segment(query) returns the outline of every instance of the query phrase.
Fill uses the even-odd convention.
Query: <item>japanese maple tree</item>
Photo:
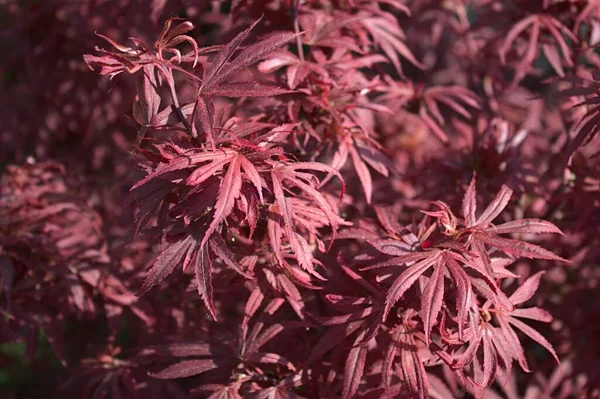
[[[384,0],[298,0],[47,2],[12,2],[0,13],[3,17],[1,80],[5,94],[0,100],[0,332],[0,390],[9,397],[146,398],[521,398],[594,398],[600,394],[599,363],[600,163],[597,135],[600,124],[599,78],[600,8],[596,1]]]

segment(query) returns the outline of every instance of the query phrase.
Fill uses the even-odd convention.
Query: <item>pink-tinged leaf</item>
[[[343,324],[347,324],[351,322],[357,321],[365,318],[373,313],[373,307],[367,307],[348,314],[341,315],[337,316],[326,317],[320,317],[313,314],[313,319],[317,320],[322,326],[333,326]]]
[[[429,96],[425,96],[424,101],[427,109],[427,113],[433,116],[434,120],[434,123],[440,125],[444,124],[444,119],[437,103],[435,100],[436,96],[430,95]]]
[[[476,223],[476,179],[475,175],[474,175],[465,194],[463,199],[462,208],[463,216],[470,227]]]
[[[286,74],[288,87],[293,90],[301,83],[307,78],[310,72],[310,68],[304,63],[301,63],[296,65],[291,65],[287,70]]]
[[[482,381],[475,381],[478,386],[484,387],[488,387],[496,377],[498,364],[497,356],[492,343],[491,336],[484,327],[482,334],[482,344],[483,360],[482,377]]]
[[[204,82],[202,87],[209,88],[217,82],[220,73],[225,67],[225,66],[232,57],[237,49],[245,39],[253,28],[259,23],[260,19],[253,23],[250,27],[241,32],[225,46],[219,52],[213,61],[210,68],[206,72],[204,78]]]
[[[207,77],[200,90],[204,93],[212,90],[223,81],[240,70],[249,66],[260,60],[268,54],[296,38],[297,34],[287,32],[277,33],[272,35],[267,38],[247,47],[236,57],[229,62],[226,62],[231,59],[235,50],[247,36],[251,29],[260,21],[257,21],[248,28],[242,32],[227,45],[223,49],[214,62],[213,67],[207,71]]]
[[[413,397],[418,397],[421,399],[425,399],[427,391],[429,393],[429,385],[426,372],[423,363],[418,353],[414,338],[409,334],[403,333],[400,339],[402,352],[401,355],[401,361],[396,364],[396,373],[400,376],[402,381],[406,384],[413,395]]]
[[[209,141],[213,147],[215,147],[214,130],[214,116],[215,114],[214,105],[211,99],[207,96],[202,94],[197,97],[196,105],[197,113],[197,117],[200,123],[202,129],[207,136]],[[196,123],[193,119],[191,123]]]
[[[255,191],[251,189],[246,185],[242,187],[241,194],[242,201],[244,202],[245,206],[246,221],[247,221],[249,229],[249,234],[248,238],[251,239],[253,236],[257,226],[259,217],[259,199]]]
[[[288,322],[284,323],[277,323],[270,326],[265,330],[257,337],[251,341],[247,348],[246,353],[248,354],[255,353],[272,339],[276,336],[283,331],[304,326],[306,326],[300,322]],[[280,303],[284,303],[283,299]]]
[[[168,125],[174,125],[180,123],[181,121],[176,110],[172,107],[168,106],[154,116],[150,122],[150,126],[154,128],[159,128]],[[191,116],[193,112],[195,106],[195,102],[180,106],[179,110],[184,117],[187,118]]]
[[[472,114],[462,105],[451,96],[436,95],[436,101],[446,105],[457,113],[461,115],[465,118],[470,120],[472,118]],[[458,98],[465,102],[462,96]],[[480,109],[478,103],[474,103],[478,105],[476,108]],[[470,100],[470,97],[464,97]]]
[[[471,306],[473,295],[471,284],[471,280],[467,274],[457,261],[446,253],[445,252],[442,256],[446,267],[450,273],[456,285],[456,305],[458,317],[459,336],[462,338],[463,334],[463,327],[467,321],[467,315]]]
[[[362,381],[368,349],[366,345],[362,344],[352,348],[350,351],[346,360],[344,376],[344,384],[342,394],[342,398],[347,399],[353,398],[357,391]]]
[[[389,175],[389,170],[394,170],[394,165],[382,152],[375,148],[363,146],[360,142],[356,142],[356,148],[362,160],[368,165],[376,171],[383,176],[388,177]]]
[[[172,23],[178,18],[170,18],[164,22],[163,28],[157,40],[157,44],[161,44],[163,42],[167,42],[173,39],[178,36],[189,32],[195,28],[193,24],[188,21],[184,21],[179,24],[175,28],[171,29]]]
[[[527,279],[523,284],[519,285],[517,289],[509,298],[509,299],[513,305],[518,305],[523,303],[527,301],[533,297],[539,286],[540,280],[543,275],[544,275],[545,271],[540,271]]]
[[[572,59],[571,49],[563,37],[561,30],[569,35],[571,40],[578,42],[577,37],[574,36],[570,30],[554,18],[550,18],[551,23],[545,25],[548,29],[558,45],[561,50],[565,63],[570,67],[574,66]],[[555,59],[552,65],[555,70],[560,76],[564,76],[560,67],[560,60]],[[559,67],[556,69],[555,65]]]
[[[134,191],[157,177],[161,177],[171,172],[188,169],[199,163],[212,161],[224,158],[229,154],[215,151],[211,151],[209,152],[205,152],[190,154],[172,159],[167,164],[160,164],[153,172],[148,174],[145,178],[137,182],[129,191]]]
[[[522,219],[508,222],[507,222],[497,226],[492,226],[485,229],[486,232],[493,234],[506,234],[511,233],[520,234],[535,233],[533,234],[551,233],[555,233],[563,235],[562,231],[552,223],[537,219]]]
[[[212,234],[217,228],[233,210],[236,199],[239,197],[242,183],[241,169],[240,160],[239,162],[240,156],[236,155],[229,164],[228,169],[221,183],[216,203],[214,208],[213,219],[210,225],[206,231],[203,239],[200,246],[204,246]]]
[[[348,61],[342,61],[337,63],[336,66],[342,69],[347,70],[357,69],[366,67],[369,68],[378,63],[388,63],[388,59],[383,56],[379,54],[370,54],[362,57],[354,58]]]
[[[395,239],[378,239],[376,240],[369,240],[368,242],[376,249],[380,252],[387,255],[398,257],[400,257],[414,253],[414,248],[410,245],[402,241]]]
[[[593,138],[598,132],[600,125],[600,108],[597,107],[590,111],[578,125],[578,131],[576,135],[569,143],[565,151],[566,158],[570,158],[573,153],[580,147]]]
[[[509,376],[512,368],[513,357],[509,349],[506,349],[509,345],[504,336],[501,329],[487,325],[486,331],[492,336],[490,338],[494,344],[494,349],[496,353],[496,356],[499,361],[498,364],[498,368],[504,367],[505,372],[500,371],[497,375],[497,378],[501,373]]]
[[[276,144],[285,142],[286,138],[292,133],[294,129],[299,124],[283,124],[276,127],[260,137],[261,142],[257,145],[263,148],[268,149],[272,148]]]
[[[282,67],[298,63],[301,61],[299,59],[295,54],[291,53],[286,50],[278,50],[280,51],[275,51],[265,60],[258,64],[258,70],[263,73],[271,73],[281,68]]]
[[[540,32],[540,27],[541,23],[537,19],[532,26],[532,32],[529,39],[526,51],[522,58],[522,60],[517,66],[515,70],[513,81],[513,85],[517,83],[523,79],[526,75],[531,64],[535,59],[537,52],[538,43]]]
[[[197,186],[206,181],[206,180],[222,171],[223,167],[230,162],[237,155],[233,154],[228,154],[222,153],[222,156],[215,156],[215,159],[211,162],[196,169],[188,176],[185,182],[188,185]]]
[[[512,196],[513,192],[507,185],[503,185],[495,198],[488,206],[477,221],[477,225],[485,226],[493,221],[504,209],[508,204]]]
[[[475,318],[472,318],[470,324],[470,330],[471,332],[469,341],[467,342],[467,346],[463,353],[457,359],[452,361],[454,363],[453,368],[457,369],[466,367],[472,363],[474,359],[481,344],[481,332],[479,326],[477,325],[478,319],[476,322]]]
[[[352,307],[352,308],[358,305],[373,305],[373,300],[369,298],[348,296],[344,296],[335,294],[328,294],[324,296],[327,300],[329,302],[337,308]]]
[[[504,311],[512,311],[514,307],[512,305],[504,293],[500,291],[493,280],[491,281],[486,278],[482,278],[470,277],[472,287],[475,292],[485,298],[493,302],[496,307]]]
[[[281,224],[273,216],[269,216],[267,223],[267,227],[269,239],[269,243],[278,262],[281,265],[285,264],[283,257],[282,248],[281,248],[283,233]],[[274,207],[271,207],[271,213],[278,215],[273,210]]]
[[[531,308],[516,309],[511,313],[511,317],[516,317],[525,318],[529,319],[543,322],[548,323],[552,322],[553,318],[548,312],[542,309],[535,307]]]
[[[279,285],[285,296],[287,301],[294,310],[300,319],[304,319],[304,304],[303,299],[295,284],[291,282],[289,278],[284,274],[280,274],[277,278]]]
[[[483,242],[508,254],[519,257],[523,257],[531,259],[542,259],[562,261],[569,263],[566,259],[564,259],[541,247],[523,241],[512,239],[508,239],[495,236],[488,233],[480,232],[482,233],[477,233],[477,238]]]
[[[298,162],[289,165],[277,166],[271,172],[273,183],[273,190],[288,229],[288,239],[292,239],[291,228],[293,219],[290,207],[283,193],[281,182],[285,180],[298,188],[317,204],[317,205],[325,214],[332,229],[331,247],[338,230],[340,219],[331,206],[319,191],[312,186],[304,181],[308,177],[317,179],[312,175],[298,172],[297,169],[314,170],[332,174],[339,178],[342,183],[341,197],[345,189],[341,174],[336,170],[329,166],[314,162]]]
[[[151,65],[146,65],[143,69],[143,73],[141,77],[141,84],[138,79],[137,92],[137,100],[134,104],[133,113],[137,122],[143,125],[149,124],[158,113],[161,99],[157,91],[160,88],[155,74],[155,68]]]
[[[348,148],[350,154],[356,171],[362,186],[366,199],[367,203],[370,204],[371,200],[372,193],[373,187],[371,175],[366,165],[361,158],[354,146],[350,145]]]
[[[398,54],[403,57],[416,67],[423,68],[423,64],[418,61],[404,42],[405,36],[396,20],[390,20],[378,17],[371,17],[369,18],[361,18],[360,21],[373,37],[373,41],[378,44],[400,74],[402,74],[402,69],[400,60]]]
[[[407,268],[394,282],[387,293],[384,312],[383,313],[383,320],[385,321],[392,307],[401,297],[417,280],[422,274],[438,261],[439,257],[439,253],[433,256],[423,260]]]
[[[228,65],[228,69],[224,76],[224,78],[234,73],[255,63],[263,58],[270,53],[295,39],[298,36],[302,33],[297,34],[292,32],[280,32],[271,35],[263,40],[262,40],[247,47]]]
[[[420,116],[423,121],[434,133],[438,137],[442,143],[446,144],[449,141],[447,136],[437,123],[429,116],[425,107],[421,107],[419,113]]]
[[[303,268],[305,270],[312,275],[322,280],[326,280],[314,269],[313,262],[314,264],[313,250],[304,237],[300,234],[295,232],[290,236],[288,236],[289,241],[296,258],[300,264]]]
[[[528,366],[522,346],[516,333],[508,322],[510,318],[505,316],[504,314],[500,313],[497,318],[498,322],[499,322],[502,335],[506,344],[504,349],[514,358],[517,359],[522,369],[526,372],[530,372],[529,366]]]
[[[422,296],[420,315],[424,325],[426,343],[429,347],[430,341],[430,335],[432,327],[436,324],[438,315],[441,309],[444,292],[444,267],[439,261],[431,276],[426,286]]]
[[[177,342],[153,347],[149,350],[152,352],[163,355],[168,355],[176,357],[201,356],[214,356],[216,352],[214,347],[206,343],[192,342]]]
[[[173,271],[183,260],[186,256],[187,252],[196,244],[196,240],[193,235],[189,235],[184,238],[171,245],[160,253],[149,270],[140,290],[136,295],[140,296],[147,292],[155,285],[170,275]]]
[[[204,92],[204,95],[230,97],[234,98],[241,97],[268,97],[292,93],[295,91],[272,85],[251,81],[249,82],[238,82],[222,84],[214,88]]]
[[[382,369],[382,378],[384,386],[389,387],[391,383],[393,375],[393,371],[394,361],[397,353],[400,349],[400,344],[401,334],[405,334],[404,330],[400,328],[396,328],[396,329],[391,335],[391,341],[389,345],[383,360]]]
[[[392,208],[387,206],[375,205],[374,208],[376,212],[377,217],[379,221],[386,231],[391,234],[396,234],[402,230],[402,225],[398,222],[396,214]]]
[[[156,373],[150,373],[148,374],[154,378],[161,379],[173,379],[193,376],[201,374],[217,368],[218,366],[213,360],[207,359],[202,359],[198,360],[187,360],[172,365]]]
[[[292,371],[295,371],[296,369],[293,364],[282,356],[275,353],[270,353],[256,352],[248,355],[244,360],[250,362],[261,364],[278,364],[283,366],[287,368]]]
[[[521,321],[517,319],[511,317],[508,318],[508,322],[513,325],[532,339],[538,343],[551,353],[554,358],[560,365],[560,361],[554,349],[550,343],[537,331]]]
[[[349,149],[350,145],[346,140],[339,145],[337,150],[334,154],[330,164],[334,169],[339,170],[346,164],[349,154]],[[328,174],[328,176],[322,181],[327,182],[331,176],[332,178],[334,174]]]
[[[484,275],[489,281],[493,281],[493,272],[491,264],[491,260],[489,256],[488,252],[482,240],[478,238],[472,240],[472,248],[475,252],[478,258],[469,263]],[[475,265],[480,266],[484,266],[477,268]]]
[[[240,165],[246,176],[255,187],[259,197],[261,203],[264,203],[261,180],[260,176],[257,170],[253,164],[244,156],[240,155],[239,157]]]
[[[245,330],[247,329],[249,321],[259,308],[264,300],[264,295],[258,286],[253,289],[246,303],[244,313],[244,317],[242,323],[242,329]]]
[[[431,399],[445,399],[450,398],[458,396],[447,387],[443,380],[434,375],[428,375],[428,377],[431,388],[430,392],[429,392]]]
[[[222,260],[225,264],[233,269],[238,273],[243,276],[249,279],[253,278],[252,274],[249,273],[243,270],[236,260],[234,255],[228,247],[222,237],[218,234],[213,234],[209,241],[210,248],[220,260]]]
[[[196,252],[195,261],[195,274],[197,282],[197,290],[210,314],[213,320],[217,320],[216,314],[213,301],[213,290],[211,272],[212,274],[212,261],[209,256],[208,252],[206,248],[201,248]]]
[[[376,269],[394,266],[400,266],[412,262],[419,261],[423,259],[431,256],[431,254],[426,252],[414,252],[399,256],[398,256],[383,262],[378,262],[378,263],[360,268],[361,271],[373,270]]]
[[[533,15],[523,19],[514,25],[508,33],[501,46],[499,50],[499,54],[502,64],[506,64],[506,55],[511,46],[518,36],[528,28],[532,24],[537,22],[538,17],[537,15]]]

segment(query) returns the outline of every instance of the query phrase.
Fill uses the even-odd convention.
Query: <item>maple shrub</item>
[[[600,145],[595,136],[600,128],[600,7],[597,1],[385,0],[248,0],[195,2],[166,0],[135,2],[17,2],[6,9],[16,37],[41,43],[34,49],[15,47],[0,71],[11,104],[0,107],[5,122],[0,129],[3,161],[0,167],[0,365],[0,387],[9,397],[137,398],[543,398],[594,398],[600,396],[600,381],[595,370],[600,364]],[[30,116],[10,110],[40,107]],[[46,79],[34,74],[38,65],[48,72]],[[50,20],[58,26],[38,32]],[[29,102],[24,93],[41,93]]]

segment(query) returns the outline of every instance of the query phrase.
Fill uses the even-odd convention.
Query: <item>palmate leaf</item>
[[[159,253],[148,272],[140,290],[137,294],[139,296],[144,294],[170,275],[180,265],[184,269],[193,264],[199,293],[202,298],[207,309],[212,317],[216,320],[216,315],[213,302],[212,271],[212,262],[211,253],[218,258],[225,264],[246,278],[252,278],[251,274],[247,272],[238,264],[230,250],[226,246],[223,239],[218,234],[214,234],[206,240],[203,231],[206,231],[205,227],[192,224],[190,228],[191,233],[187,232],[183,237],[177,240]],[[209,242],[208,247],[204,246],[203,242]]]
[[[197,242],[197,238],[192,235],[189,235],[177,241],[161,252],[152,265],[148,272],[140,290],[137,295],[142,295],[150,290],[155,285],[170,275],[179,264],[183,263],[184,268],[189,263],[190,259],[187,255]]]
[[[373,38],[373,42],[381,48],[385,54],[390,60],[398,72],[402,75],[402,68],[399,56],[400,55],[416,67],[420,68],[424,67],[422,63],[418,61],[412,52],[405,43],[405,35],[395,18],[390,15],[384,17],[376,16],[371,16],[360,19],[360,22]]]
[[[342,398],[347,399],[352,399],[357,392],[362,381],[368,350],[368,346],[364,343],[360,343],[352,348],[349,353],[346,361],[344,375],[344,385],[342,393]],[[357,338],[357,341],[362,341],[364,333]]]
[[[528,243],[523,241],[498,237],[494,235],[482,232],[473,234],[472,238],[511,255],[518,257],[522,257],[532,259],[542,259],[562,261],[566,261],[566,260],[539,246]]]
[[[538,308],[527,308],[510,310],[495,309],[489,314],[496,318],[499,327],[493,327],[488,319],[482,320],[470,342],[469,346],[458,361],[457,365],[463,366],[473,362],[475,369],[473,378],[469,377],[475,384],[483,388],[488,387],[496,375],[498,369],[502,366],[506,368],[504,375],[510,374],[512,361],[517,360],[524,371],[530,372],[522,345],[513,327],[515,327],[526,335],[534,340],[551,353],[555,360],[560,362],[551,344],[537,331],[517,318],[525,318],[547,323],[552,321],[552,317],[546,312]],[[531,298],[537,289],[543,271],[532,276],[523,283],[509,299],[513,307]],[[478,350],[481,354],[483,363],[479,360]]]
[[[235,202],[242,194],[243,183],[248,184],[248,188],[253,187],[259,200],[263,202],[262,180],[258,171],[252,162],[238,151],[227,149],[205,150],[198,149],[186,150],[180,155],[171,157],[165,163],[161,163],[144,178],[135,184],[131,190],[131,198],[139,200],[151,198],[154,200],[147,203],[157,207],[161,200],[160,196],[166,196],[170,191],[174,191],[179,187],[194,187],[207,201],[212,198],[208,193],[216,191],[216,198],[214,204],[204,201],[197,201],[192,198],[183,200],[180,205],[181,210],[199,207],[201,204],[207,211],[208,206],[212,206],[212,220],[204,234],[201,244],[202,248],[211,236],[234,210]],[[252,201],[252,196],[246,188],[244,199]],[[253,208],[246,208],[249,216],[252,217]],[[218,189],[214,186],[215,178],[219,178]],[[187,177],[183,179],[181,173],[186,173]],[[154,198],[154,193],[158,194],[159,198]],[[201,214],[202,209],[194,210]]]
[[[298,262],[303,269],[315,276],[320,277],[313,267],[313,252],[305,238],[295,231],[296,217],[292,208],[291,198],[285,195],[284,189],[297,188],[305,197],[314,202],[315,206],[324,214],[327,224],[332,228],[332,237],[330,245],[335,238],[339,226],[343,221],[334,210],[317,188],[320,184],[316,176],[299,170],[308,170],[319,171],[332,174],[339,178],[342,183],[341,195],[343,196],[344,188],[342,177],[338,171],[329,166],[314,162],[299,162],[290,164],[272,163],[271,177],[276,205],[271,208],[279,218],[270,218],[268,224],[269,235],[272,248],[280,264],[284,264],[281,242],[284,232]]]
[[[476,94],[467,88],[458,85],[438,86],[425,86],[409,81],[395,81],[388,76],[384,76],[385,85],[380,89],[383,93],[379,98],[393,110],[400,110],[412,101],[417,101],[419,105],[418,110],[418,116],[429,129],[444,143],[448,143],[448,137],[442,128],[446,122],[441,106],[448,108],[452,113],[457,114],[466,119],[472,119],[473,115],[472,109],[481,109],[480,100]]]
[[[421,306],[420,315],[424,325],[426,343],[430,344],[430,335],[432,327],[436,324],[440,312],[445,290],[444,285],[444,277],[446,273],[456,284],[456,307],[458,314],[458,321],[459,329],[462,336],[462,326],[466,321],[468,309],[471,305],[472,294],[471,281],[461,265],[456,259],[463,259],[450,251],[440,251],[435,250],[426,252],[426,258],[408,266],[394,281],[388,291],[382,320],[386,320],[392,307],[398,302],[405,292],[409,289],[430,269],[434,269],[421,295]],[[386,262],[386,266],[397,265],[410,262],[400,257]]]
[[[442,300],[444,296],[444,268],[438,266],[433,272],[423,292],[420,316],[423,321],[424,327],[426,334],[426,343],[429,344],[430,334],[432,328],[436,321],[442,306]]]
[[[508,204],[512,196],[513,191],[505,185],[503,185],[500,191],[493,200],[484,211],[475,224],[479,226],[485,226],[495,219],[504,209]]]
[[[213,296],[212,275],[212,262],[206,248],[201,248],[196,253],[194,257],[194,271],[197,282],[197,289],[199,294],[203,299],[204,303],[212,317],[216,320],[216,313],[214,307],[212,296]]]
[[[296,371],[296,366],[279,353],[261,351],[262,348],[282,333],[292,331],[297,328],[305,327],[305,323],[297,322],[279,322],[271,319],[283,301],[274,300],[262,307],[261,312],[257,315],[252,328],[239,329],[231,328],[237,333],[232,342],[223,342],[217,339],[207,341],[175,342],[153,347],[150,352],[164,357],[168,356],[178,358],[177,362],[156,373],[149,373],[153,377],[161,379],[169,379],[182,378],[200,374],[217,369],[230,373],[239,365],[244,364],[256,369],[267,368],[282,366],[291,371]],[[259,310],[261,303],[256,304],[256,296],[251,295],[246,308],[251,311],[250,318]]]
[[[345,135],[340,141],[337,149],[330,164],[335,169],[340,170],[347,162],[349,156],[363,189],[367,203],[371,204],[371,200],[373,189],[373,180],[368,165],[386,178],[389,174],[389,169],[393,168],[392,164],[380,150],[379,145],[373,139],[362,138],[363,143],[351,135]],[[333,175],[329,174],[325,179],[325,181]]]
[[[566,157],[567,159],[580,147],[590,142],[597,134],[600,129],[600,106],[596,106],[591,108],[581,120],[577,127],[577,132],[574,138],[569,143],[566,150]]]
[[[256,82],[244,82],[224,83],[233,75],[257,62],[273,51],[295,39],[298,34],[287,32],[276,33],[265,39],[251,45],[235,55],[241,44],[246,39],[250,32],[260,21],[260,19],[241,32],[221,49],[203,75],[202,82],[198,88],[198,95],[196,103],[197,115],[202,128],[208,136],[210,142],[214,145],[214,120],[215,114],[214,105],[211,97],[217,96],[238,97],[265,97],[289,93],[289,90]]]
[[[579,102],[573,107],[585,107],[585,113],[576,123],[573,128],[574,137],[570,139],[565,150],[565,159],[570,159],[574,152],[584,145],[588,144],[598,133],[600,125],[600,74],[593,72],[593,79],[585,79],[575,75],[568,75],[557,81],[558,82],[568,83],[571,87],[554,92],[551,96],[564,101],[572,97],[576,97]],[[583,101],[578,100],[583,97]]]
[[[150,376],[160,379],[169,379],[182,378],[202,374],[220,367],[211,359],[200,359],[198,360],[185,360],[172,365],[156,373],[149,373]]]
[[[441,255],[440,253],[435,252],[429,257],[408,267],[394,282],[388,291],[386,299],[386,304],[383,315],[383,320],[385,321],[392,307],[401,297],[417,280],[421,275],[435,264]]]
[[[213,61],[211,67],[206,70],[202,84],[199,89],[201,93],[208,94],[218,86],[222,82],[234,74],[247,67],[255,63],[273,51],[295,39],[298,34],[289,32],[284,32],[273,34],[267,38],[251,45],[242,50],[235,58],[233,56],[241,44],[246,38],[250,32],[260,21],[260,19],[253,23],[250,27],[238,34],[235,38],[222,48]]]
[[[565,76],[561,63],[560,57],[556,47],[560,49],[564,63],[570,67],[574,66],[573,58],[571,50],[565,39],[565,37],[577,44],[578,39],[573,32],[560,21],[559,15],[553,15],[553,11],[541,10],[538,14],[529,15],[523,18],[516,23],[509,29],[501,46],[498,51],[501,63],[506,65],[508,52],[518,40],[519,36],[524,34],[530,29],[529,37],[526,40],[525,49],[515,69],[515,75],[513,79],[513,84],[517,83],[525,77],[529,69],[533,63],[538,53],[538,48],[541,47],[554,71],[560,76]],[[548,43],[542,44],[543,33],[548,32],[553,44]]]
[[[213,219],[206,232],[201,244],[202,247],[209,237],[233,210],[235,200],[239,197],[242,184],[242,179],[240,159],[243,155],[237,154],[231,158],[227,171],[221,182],[213,214]]]
[[[560,229],[550,222],[536,219],[524,219],[504,223],[498,226],[491,225],[492,221],[506,208],[514,192],[504,184],[494,199],[474,223],[467,222],[467,228],[471,230],[470,235],[470,246],[474,247],[489,271],[488,277],[492,277],[491,266],[485,245],[495,248],[516,257],[523,257],[531,259],[542,259],[564,261],[566,260],[541,247],[519,240],[500,237],[496,235],[513,233],[517,234],[532,233],[530,234],[549,233],[563,234]],[[476,203],[475,178],[474,176],[463,200],[463,212],[466,221],[473,220],[475,216]]]
[[[440,210],[424,212],[439,220],[442,236],[429,244],[426,248],[410,245],[414,241],[406,235],[403,239],[396,238],[400,227],[392,225],[384,209],[378,211],[379,218],[387,227],[388,232],[397,235],[393,238],[388,237],[367,240],[379,252],[392,257],[386,260],[373,263],[360,269],[364,271],[371,270],[378,272],[382,269],[401,266],[401,271],[394,279],[387,292],[382,318],[385,322],[392,308],[417,281],[421,282],[419,292],[421,305],[420,310],[426,342],[429,346],[432,326],[437,323],[445,293],[445,276],[453,281],[455,288],[457,322],[460,336],[462,336],[474,295],[473,288],[479,294],[490,300],[502,311],[513,311],[514,305],[502,292],[497,284],[490,252],[496,250],[515,257],[564,261],[564,259],[543,248],[523,241],[498,236],[498,234],[517,233],[561,233],[559,229],[551,223],[534,219],[527,219],[504,223],[496,227],[491,223],[508,204],[512,195],[512,190],[504,186],[478,219],[476,215],[476,185],[474,177],[464,196],[462,207],[465,219],[461,221],[455,216],[447,205],[438,201],[434,203]]]

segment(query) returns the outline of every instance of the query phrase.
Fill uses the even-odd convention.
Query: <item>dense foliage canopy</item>
[[[89,0],[11,1],[1,13],[0,181],[0,390],[12,398],[270,398],[592,398],[600,396],[600,263],[600,144],[595,137],[600,125],[600,3],[594,0],[213,0]]]

